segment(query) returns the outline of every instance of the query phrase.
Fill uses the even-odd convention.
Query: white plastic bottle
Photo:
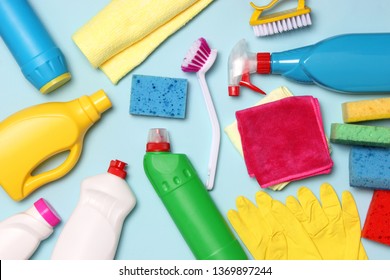
[[[81,185],[81,193],[79,202],[66,224],[58,239],[51,257],[53,259],[94,260],[110,260],[114,259],[124,220],[136,204],[136,199],[125,179],[127,174],[125,170],[126,163],[116,160],[111,162],[107,173],[102,174],[85,179]]]
[[[42,198],[35,202],[33,206],[25,212],[19,213],[8,218],[0,223],[0,260],[25,260],[30,258],[36,250],[41,242],[52,234],[54,227],[60,222],[60,218],[56,212],[47,201]]]

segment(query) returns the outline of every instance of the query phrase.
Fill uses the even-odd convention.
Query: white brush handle
[[[205,73],[201,71],[197,73],[198,80],[200,84],[201,89],[206,105],[212,127],[212,137],[211,150],[209,159],[208,172],[208,178],[206,184],[207,189],[209,190],[213,189],[216,171],[218,157],[220,144],[220,127],[216,112],[207,83],[206,84]]]

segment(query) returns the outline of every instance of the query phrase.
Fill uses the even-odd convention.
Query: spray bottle
[[[70,80],[71,76],[67,68],[64,56],[56,45],[30,5],[27,0],[0,0],[0,35],[18,63],[24,76],[42,93],[46,94],[56,89]]]
[[[287,51],[270,53],[252,53],[247,50],[247,44],[245,40],[240,40],[230,53],[228,64],[229,85],[228,90],[230,96],[238,96],[240,92],[240,86],[245,86],[257,92],[265,93],[250,82],[250,74],[254,73],[263,74],[278,74],[298,82],[309,84],[316,84],[330,90],[346,93],[381,93],[390,92],[390,33],[375,33],[373,34],[348,34],[335,36],[311,45]]]
[[[90,127],[100,119],[101,114],[111,107],[111,103],[104,91],[100,90],[89,96],[83,96],[70,102],[51,102],[33,106],[20,111],[0,122],[0,184],[13,200],[19,201],[24,198],[43,185],[60,178],[67,174],[76,164],[81,154],[84,136]],[[33,173],[40,165],[61,152],[69,152],[65,161],[59,166],[51,170],[37,174]]]
[[[56,212],[47,201],[42,198],[35,202],[33,206],[26,211],[12,216],[1,222],[0,223],[0,260],[26,260],[30,258],[43,240],[49,237],[53,232],[53,228],[60,222],[60,218]]]
[[[175,154],[170,152],[170,145],[166,129],[151,129],[149,132],[148,141],[144,158],[144,169],[147,176],[194,255],[196,259],[207,260],[241,260],[248,258],[214,203],[205,187],[199,178],[194,168],[186,155],[182,154]]]
[[[79,202],[65,226],[58,239],[52,254],[52,259],[94,260],[112,260],[115,256],[124,220],[134,207],[136,203],[136,199],[131,189],[125,180],[127,173],[125,170],[127,164],[118,160],[112,160],[107,172],[87,178],[82,182],[80,198]]]

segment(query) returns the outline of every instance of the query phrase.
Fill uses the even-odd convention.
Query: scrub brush
[[[196,41],[195,41],[187,53],[182,63],[181,68],[184,72],[196,72],[207,108],[212,127],[212,137],[211,150],[208,168],[208,179],[206,183],[207,190],[211,190],[213,188],[214,184],[218,156],[220,143],[220,126],[210,92],[206,83],[205,74],[213,64],[217,56],[217,50],[210,48],[207,42],[204,38],[200,38]]]
[[[255,9],[250,20],[250,24],[253,28],[256,36],[266,36],[281,33],[285,31],[289,31],[295,29],[301,28],[306,26],[311,25],[311,20],[310,15],[311,9],[305,5],[305,0],[298,0],[298,5],[296,8],[270,14],[262,16],[263,12],[267,10],[271,9],[281,0],[272,0],[268,5],[262,6],[257,6],[252,2],[249,4]]]

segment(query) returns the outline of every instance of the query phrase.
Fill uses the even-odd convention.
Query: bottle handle
[[[81,154],[82,146],[81,144],[75,144],[70,150],[70,152],[66,160],[59,166],[53,169],[34,176],[30,175],[25,182],[23,190],[23,195],[25,197],[38,188],[43,185],[58,179],[65,175],[74,167],[78,160]]]

